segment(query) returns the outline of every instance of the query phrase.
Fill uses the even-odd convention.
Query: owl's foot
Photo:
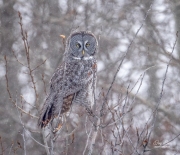
[[[56,128],[54,128],[53,132],[54,134],[59,131],[62,127],[62,124],[60,122]]]

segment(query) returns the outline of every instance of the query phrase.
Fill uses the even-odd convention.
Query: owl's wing
[[[46,99],[45,103],[44,104],[39,118],[39,122],[38,123],[41,128],[46,126],[49,122],[51,120],[55,117],[69,110],[71,106],[74,96],[78,91],[82,89],[82,86],[80,85],[74,85],[70,84],[68,80],[67,80],[65,64],[64,62],[59,68],[57,68],[51,79],[50,84],[50,92]]]

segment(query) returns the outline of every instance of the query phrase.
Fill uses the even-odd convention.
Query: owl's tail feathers
[[[53,105],[51,105],[45,106],[45,104],[42,110],[42,114],[41,112],[38,122],[38,125],[42,128],[46,127],[47,124],[54,118],[53,111]]]
[[[40,115],[38,123],[41,128],[47,127],[45,126],[56,117],[60,114],[58,113],[61,112],[61,108],[62,104],[60,103],[64,103],[62,101],[62,96],[56,93],[52,92],[51,92],[47,98],[44,105],[42,109],[42,113]]]

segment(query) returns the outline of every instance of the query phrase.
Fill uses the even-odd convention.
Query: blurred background
[[[177,31],[180,31],[180,0],[76,0],[55,0],[51,1],[39,0],[40,1],[32,0],[28,1],[22,0],[0,0],[0,138],[0,154],[23,154],[23,141],[22,137],[23,127],[20,117],[29,133],[25,134],[26,140],[26,150],[28,155],[33,154],[46,154],[45,148],[36,143],[29,135],[31,135],[38,141],[43,144],[43,140],[41,132],[37,125],[37,118],[40,110],[44,102],[49,86],[49,81],[54,71],[62,61],[64,50],[63,40],[59,35],[69,36],[73,30],[88,30],[93,32],[97,36],[99,43],[99,51],[97,55],[98,67],[97,92],[102,92],[106,93],[109,88],[120,63],[123,61],[114,84],[108,97],[109,106],[119,105],[113,108],[113,113],[124,110],[126,114],[123,119],[124,127],[120,126],[122,122],[114,126],[101,130],[104,140],[99,137],[93,154],[132,154],[135,150],[132,144],[138,141],[138,132],[146,131],[137,144],[139,148],[143,147],[147,134],[150,130],[152,119],[154,109],[160,104],[153,130],[148,146],[149,151],[143,154],[164,155],[180,154],[179,137],[177,136],[180,132],[180,77],[180,39],[177,35]],[[67,154],[82,154],[87,135],[83,135],[78,132],[74,134],[74,141],[70,146]],[[32,70],[33,82],[29,72],[27,54],[22,39],[21,30],[19,22],[18,10],[21,14],[22,18],[23,28],[27,33],[30,50],[29,55],[30,66]],[[28,113],[36,117],[33,117],[18,110],[16,104]],[[7,72],[6,72],[4,56],[6,55],[7,62]],[[165,146],[161,146],[175,137],[177,137]],[[10,98],[7,89],[9,90],[14,104]],[[165,72],[169,63],[167,74],[165,78]],[[163,95],[161,99],[162,85],[163,87]],[[64,144],[63,139],[58,145]],[[176,38],[178,43],[174,46]],[[125,128],[129,134],[124,133]],[[8,78],[8,88],[7,83],[6,74]],[[107,113],[106,118],[110,118]],[[132,141],[128,140],[128,135]]]

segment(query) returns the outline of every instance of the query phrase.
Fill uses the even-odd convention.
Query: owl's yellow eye
[[[80,48],[81,46],[78,42],[76,45],[77,48]]]
[[[90,46],[90,43],[87,42],[85,46],[88,47]]]

